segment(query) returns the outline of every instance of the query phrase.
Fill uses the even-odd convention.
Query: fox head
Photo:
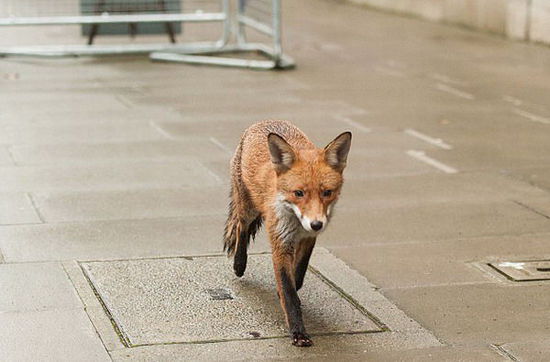
[[[350,132],[346,132],[339,135],[323,149],[295,149],[281,137],[274,133],[269,134],[268,139],[269,152],[277,177],[277,205],[291,210],[296,216],[304,230],[310,233],[318,233],[324,230],[330,218],[332,209],[340,193],[343,182],[343,171],[346,165],[347,158],[351,143],[352,136]]]

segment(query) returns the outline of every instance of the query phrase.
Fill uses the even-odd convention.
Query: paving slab
[[[500,349],[504,351],[510,356],[514,358],[519,361],[544,361],[550,359],[550,347],[547,342],[547,340],[543,340],[537,341],[533,341],[521,343],[507,343],[500,345]]]
[[[280,310],[275,288],[270,254],[250,256],[247,277],[238,280],[233,274],[231,265],[225,257],[201,257],[82,263],[83,267],[130,346],[191,342],[195,343],[242,339],[286,337],[285,320]],[[300,294],[306,326],[311,334],[324,334],[368,332],[381,332],[380,327],[358,309],[344,299],[332,288],[315,275],[310,275],[304,288]]]
[[[399,150],[387,150],[382,149],[378,150],[357,150],[353,149],[357,152],[350,156],[348,166],[345,171],[345,177],[349,179],[362,179],[383,178],[396,177],[410,175],[416,175],[428,173],[440,173],[441,171],[415,159],[406,154],[406,152]]]
[[[546,193],[540,197],[532,197],[518,198],[515,202],[520,205],[532,211],[541,215],[542,216],[550,218],[550,193]]]
[[[46,125],[26,125],[22,124],[14,125],[0,125],[0,143],[9,144],[46,144],[48,143],[103,142],[139,141],[150,140],[160,140],[166,138],[162,134],[155,129],[150,124],[144,123],[111,122],[110,120],[98,120],[93,124],[63,124],[59,122]]]
[[[85,312],[81,309],[71,309],[69,310],[56,310],[0,313],[0,323],[2,327],[0,331],[0,360],[9,361],[110,361],[109,356],[92,326]]]
[[[434,333],[446,343],[474,345],[489,344],[499,344],[507,341],[528,342],[541,339],[548,335],[549,327],[545,320],[541,317],[550,307],[550,301],[545,297],[550,290],[550,284],[541,282],[535,282],[527,284],[492,283],[482,284],[427,287],[400,289],[384,289],[384,293],[409,315]]]
[[[158,360],[177,361],[200,360],[206,361],[219,360],[295,360],[310,359],[319,360],[329,355],[333,360],[347,357],[351,353],[361,354],[370,351],[378,351],[383,356],[389,349],[396,349],[402,352],[408,349],[433,347],[432,343],[427,343],[424,339],[413,334],[401,334],[388,332],[367,334],[326,336],[316,336],[312,347],[306,349],[293,347],[287,339],[268,339],[237,341],[231,341],[222,343],[194,344],[175,344],[171,345],[139,347],[111,352],[111,356],[114,361],[143,361]]]
[[[14,226],[0,228],[0,248],[7,262],[41,261],[118,259],[123,258],[181,255],[193,253],[219,253],[222,248],[222,238],[225,216],[220,215],[194,217],[154,219],[116,220],[46,224],[36,225]],[[253,251],[269,250],[264,237],[259,237],[253,246]]]
[[[99,90],[92,93],[70,91],[66,92],[55,91],[53,92],[27,92],[24,97],[17,93],[4,93],[0,102],[0,108],[14,108],[18,109],[33,108],[45,109],[52,108],[62,108],[64,105],[71,104],[77,105],[79,109],[83,112],[90,108],[97,108],[121,110],[129,108],[116,98],[108,94],[102,94]],[[90,102],[90,97],[93,97],[94,103]]]
[[[19,311],[38,311],[52,309],[64,309],[77,308],[81,306],[80,301],[73,287],[60,264],[52,263],[27,263],[23,264],[0,264],[0,284],[2,287],[2,292],[0,295],[0,313]]]
[[[414,361],[418,362],[431,361],[435,362],[446,361],[461,361],[465,362],[472,361],[507,361],[506,357],[502,356],[489,346],[465,349],[462,347],[447,346],[443,347],[424,348],[396,351],[370,351],[367,347],[363,352],[358,351],[354,354],[343,352],[339,355],[328,353],[324,356],[304,356],[305,360],[326,361],[333,361],[337,359],[348,361],[392,361],[407,362]]]
[[[118,109],[92,108],[82,112],[79,107],[67,107],[63,108],[57,107],[42,108],[32,107],[15,109],[8,106],[0,115],[0,124],[4,125],[33,124],[44,126],[52,125],[61,122],[76,125],[92,125],[98,122],[104,122],[108,120],[113,123],[134,122],[140,122],[147,123],[160,120],[167,121],[180,121],[182,117],[181,113],[170,107],[157,105],[152,105],[144,106],[136,105],[131,108]],[[26,86],[35,89],[38,91],[46,89],[51,90],[49,83],[28,81],[15,88],[17,92],[27,91]],[[101,91],[105,91],[101,84],[96,85]],[[74,84],[71,82],[64,82],[64,86]],[[88,67],[86,71],[91,70]]]
[[[244,131],[251,125],[262,120],[271,119],[283,119],[277,111],[270,114],[252,116],[235,120],[231,119],[227,120],[227,117],[219,117],[217,121],[209,122],[209,126],[205,127],[204,121],[184,122],[157,122],[158,126],[168,134],[176,139],[192,135],[196,135],[204,137],[214,137],[224,139],[228,145],[235,145],[230,148],[233,149],[237,145]],[[300,117],[295,116],[290,118],[298,127],[316,143],[318,143],[318,147],[323,147],[344,131],[349,130],[349,126],[342,122],[325,122],[325,120],[330,120],[330,115],[325,119],[316,117],[304,116],[303,124],[296,120]],[[304,127],[307,123],[308,127]]]
[[[188,217],[206,215],[226,215],[227,206],[229,202],[228,191],[220,187],[203,187],[201,188],[175,189],[152,189],[129,191],[73,192],[72,193],[62,192],[34,194],[33,198],[37,207],[45,221],[50,222],[85,221],[97,220],[150,219],[177,217]]]
[[[0,193],[0,225],[26,224],[41,223],[42,221],[39,216],[34,207],[31,199],[29,195],[24,193]]]
[[[197,160],[188,158],[182,160],[157,162],[151,161],[114,162],[88,165],[65,166],[61,165],[12,167],[0,167],[0,190],[5,192],[52,191],[128,190],[128,189],[181,187],[200,186],[213,186],[222,182],[217,175],[213,173]]]
[[[329,227],[320,237],[321,242],[330,247],[347,246],[358,246],[379,243],[422,241],[432,241],[494,235],[518,235],[524,233],[546,232],[550,230],[550,220],[511,201],[502,202],[448,202],[389,208],[358,210],[347,211],[337,207]]]
[[[109,143],[99,142],[91,144],[76,143],[41,145],[15,145],[10,148],[14,158],[18,165],[39,165],[64,163],[63,165],[77,164],[86,161],[87,163],[117,160],[158,160],[181,161],[197,155],[201,155],[201,160],[227,159],[226,152],[206,137],[194,137],[190,136],[180,140],[169,140],[130,142],[115,142]]]
[[[221,97],[222,93],[218,87],[218,93],[206,90],[202,92],[197,91],[182,93],[181,91],[167,92],[154,92],[154,94],[137,95],[128,95],[124,98],[133,104],[165,104],[175,106],[184,113],[188,110],[191,112],[203,111],[212,108],[213,102],[212,98],[216,97],[215,105],[217,110],[228,110],[228,114],[233,110],[246,108],[267,109],[274,107],[273,98],[277,97],[278,101],[276,107],[286,108],[299,106],[300,100],[291,92],[286,92],[282,95],[280,91],[259,91],[255,88],[242,89],[232,97]],[[234,101],[239,98],[239,102]]]
[[[528,168],[515,170],[511,172],[512,176],[525,181],[532,185],[539,187],[547,191],[550,191],[550,168],[546,167],[539,167],[535,168]]]
[[[292,347],[286,335],[283,318],[278,306],[269,254],[255,254],[250,256],[249,270],[241,280],[233,276],[229,261],[223,256],[186,256],[174,258],[81,262],[82,270],[72,261],[63,264],[89,311],[94,311],[92,321],[115,360],[167,359],[172,360],[192,359],[207,360],[226,358],[234,360],[255,358],[290,358],[359,353],[370,351],[404,350],[442,346],[437,339],[398,309],[362,276],[322,248],[316,248],[304,288],[300,293],[305,316],[311,332],[315,335],[315,345],[307,350]],[[105,321],[97,320],[97,295],[110,315],[130,349],[113,342],[114,334],[106,329]],[[219,335],[229,334],[235,338],[187,342],[165,343],[162,339],[154,342],[155,337],[173,339],[188,336],[208,337],[212,334]],[[132,343],[137,337],[154,341],[140,346]],[[181,309],[181,305],[200,303],[200,308]],[[256,332],[268,331],[254,336],[245,332],[251,328]],[[183,322],[192,325],[193,329],[177,327]],[[95,295],[84,278],[83,272],[94,287]],[[236,329],[228,326],[245,326]],[[270,337],[269,330],[276,335]]]
[[[498,236],[427,242],[393,243],[350,247],[332,247],[331,251],[337,256],[345,260],[354,268],[378,285],[388,288],[408,288],[428,286],[482,283],[500,280],[488,269],[481,269],[477,266],[493,261],[520,260],[530,260],[550,258],[550,246],[548,242],[549,234],[528,234],[515,236]]]
[[[550,198],[547,192],[525,182],[512,179],[504,175],[482,172],[468,172],[449,175],[437,172],[424,174],[368,179],[346,179],[337,208],[346,211],[352,209],[371,209],[395,207],[403,207],[421,204],[452,202],[490,202],[515,200],[544,209]],[[352,162],[350,168],[355,167]]]

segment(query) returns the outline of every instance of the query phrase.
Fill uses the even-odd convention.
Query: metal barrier
[[[285,69],[294,67],[294,61],[282,52],[281,0],[239,0],[235,17],[236,26],[236,43],[227,45],[215,52],[203,51],[206,55],[193,55],[174,52],[156,52],[150,55],[153,60],[217,65],[261,69]],[[213,56],[222,53],[258,53],[264,56],[268,60],[255,60]],[[268,38],[268,45],[259,41],[251,42],[247,41],[247,33],[250,29]]]
[[[238,0],[238,6],[231,6],[230,0],[0,0],[0,56],[17,55],[40,56],[73,56],[141,53],[151,53],[152,60],[208,64],[266,69],[293,67],[293,61],[281,52],[281,0]],[[137,36],[143,27],[149,26],[149,32],[167,34],[167,43],[145,42],[120,43],[119,37],[114,37],[117,42],[110,41],[98,44],[97,40],[108,38],[101,33],[106,30],[121,33],[120,26],[128,26],[128,33],[133,37]],[[204,23],[219,24],[213,40],[204,41],[192,40],[179,40],[177,34],[181,26],[193,23]],[[71,32],[57,31],[64,36],[61,45],[21,45],[20,40],[30,38],[34,41],[44,32],[45,26],[79,26],[78,31],[65,36]],[[268,60],[241,59],[215,56],[218,54],[231,52],[255,52],[266,56]],[[267,37],[268,41],[248,42],[246,34],[247,29],[253,29]],[[14,40],[19,45],[5,44],[7,40]],[[66,44],[76,40],[87,44]],[[28,30],[25,34],[20,32],[21,27]],[[11,33],[2,34],[7,28]]]

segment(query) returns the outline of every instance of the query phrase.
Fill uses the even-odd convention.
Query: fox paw
[[[301,347],[308,347],[313,345],[313,341],[311,340],[307,334],[301,333],[293,333],[292,336],[292,343],[294,346]]]
[[[241,277],[243,276],[246,269],[246,262],[242,263],[243,262],[235,262],[234,265],[234,270],[235,274],[237,277]]]

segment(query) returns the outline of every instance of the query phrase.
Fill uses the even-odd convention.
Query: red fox
[[[297,291],[302,287],[306,271],[318,234],[325,229],[341,190],[343,179],[342,173],[345,167],[352,137],[350,132],[343,132],[323,149],[316,148],[303,132],[288,121],[262,121],[251,126],[245,131],[231,161],[231,190],[228,219],[225,226],[224,241],[224,251],[234,258],[234,272],[240,278],[246,269],[248,244],[264,222],[270,239],[277,291],[293,344],[300,347],[312,346],[312,342],[305,330]]]

